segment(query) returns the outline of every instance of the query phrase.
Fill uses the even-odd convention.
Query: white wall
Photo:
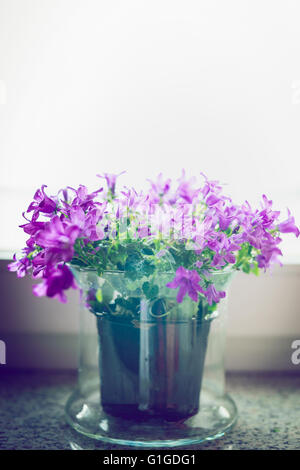
[[[124,169],[129,172],[122,180],[140,186],[145,179],[162,171],[176,177],[184,166],[192,175],[204,171],[212,178],[228,184],[228,190],[238,200],[247,199],[255,201],[264,192],[271,197],[279,208],[290,207],[300,220],[299,150],[300,94],[299,26],[300,4],[297,0],[202,0],[110,0],[0,0],[0,204],[5,223],[0,233],[0,250],[18,248],[22,242],[21,232],[16,232],[16,226],[36,187],[45,182],[55,192],[60,186],[83,183],[97,185],[95,174],[104,171],[118,172]],[[290,237],[287,249],[290,255],[300,254],[300,244]]]

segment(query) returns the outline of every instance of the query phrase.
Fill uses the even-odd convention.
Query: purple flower
[[[220,230],[224,231],[227,230],[232,221],[234,220],[236,216],[237,210],[236,206],[230,206],[232,207],[227,207],[220,209],[218,209],[218,213],[219,223]]]
[[[27,220],[28,223],[20,225],[19,227],[22,228],[24,232],[30,235],[33,235],[37,233],[38,231],[43,229],[45,225],[45,222],[37,221],[38,215],[37,211],[33,216],[31,220],[27,219],[27,218],[25,215],[25,213],[23,213],[23,217]]]
[[[73,275],[70,270],[66,265],[59,265],[56,267],[52,267],[48,269],[45,273],[45,278],[42,283],[38,284],[33,287],[33,294],[39,297],[47,295],[49,297],[56,298],[60,301],[64,303],[68,300],[64,292],[64,291],[70,288],[76,289],[77,287]]]
[[[223,291],[217,291],[213,284],[210,284],[205,292],[205,295],[210,306],[213,302],[218,303],[221,299],[225,297],[226,293]]]
[[[284,221],[278,225],[278,230],[282,233],[293,233],[297,236],[295,237],[299,237],[300,232],[298,228],[295,224],[295,220],[293,216],[292,218],[290,211],[288,209],[288,219]]]
[[[210,207],[214,206],[215,205],[221,201],[221,198],[219,197],[215,194],[211,194],[207,197],[206,202],[207,206]]]
[[[179,181],[179,185],[177,191],[178,195],[186,202],[191,205],[195,199],[198,195],[200,191],[200,189],[195,189],[191,186],[195,183],[195,178],[189,179],[191,180],[186,180],[185,173],[184,169],[183,171],[182,169],[182,175],[180,179],[177,181]]]
[[[200,254],[202,250],[206,247],[209,241],[213,236],[214,233],[213,220],[208,214],[204,221],[200,222],[196,220],[195,224],[196,232],[193,238],[195,244],[196,254]]]
[[[21,278],[25,276],[31,266],[30,260],[26,256],[18,260],[14,254],[13,259],[14,261],[9,264],[8,266],[8,270],[12,272],[16,272],[18,277]]]
[[[203,262],[199,260],[198,259],[195,263],[195,266],[199,269],[203,266]]]
[[[88,191],[87,187],[83,185],[80,185],[78,189],[76,190],[72,188],[68,188],[68,189],[72,189],[73,191],[76,195],[71,204],[72,208],[76,208],[79,206],[83,211],[89,210],[96,207],[101,204],[99,202],[95,202],[94,200],[98,195],[100,193],[104,190],[101,187],[100,189],[89,194]],[[64,204],[67,210],[69,209],[70,205],[67,201],[64,201]],[[64,198],[68,197],[67,196],[65,192],[64,194]]]
[[[105,178],[108,188],[114,196],[115,192],[115,190],[117,178],[121,175],[125,173],[125,171],[120,172],[122,173],[116,174],[108,173],[104,173],[104,175],[96,175],[101,178]]]
[[[236,261],[236,259],[232,252],[226,252],[224,255],[224,259],[227,263],[232,264],[234,264]]]
[[[214,256],[212,261],[211,264],[213,267],[217,267],[220,268],[226,265],[226,262],[224,258],[220,253],[216,253]]]
[[[282,251],[278,248],[278,244],[282,241],[279,237],[274,238],[269,235],[266,239],[262,241],[261,246],[260,254],[256,258],[259,268],[264,268],[265,272],[272,264],[278,263],[281,264],[280,259],[279,261],[278,256],[282,256]]]
[[[202,172],[200,174],[204,177],[205,181],[205,184],[201,191],[203,195],[204,199],[209,193],[220,193],[222,189],[222,187],[217,180],[212,181],[208,180],[207,176]]]
[[[158,176],[156,181],[148,180],[150,182],[151,186],[151,200],[152,204],[159,203],[164,196],[168,193],[171,187],[171,179],[164,179],[162,174],[161,172]]]
[[[150,232],[149,227],[147,226],[141,226],[143,227],[138,227],[137,234],[138,232],[138,237],[140,238],[144,238],[149,236]]]
[[[48,260],[52,262],[57,261],[68,261],[72,259],[74,252],[74,244],[80,233],[79,226],[65,223],[57,216],[56,216],[46,223],[44,229],[37,233],[36,238],[36,242],[41,248],[46,248]]]
[[[186,294],[196,302],[199,298],[199,293],[206,297],[209,303],[218,302],[226,293],[217,291],[211,283],[210,275],[217,270],[222,271],[229,263],[235,269],[247,270],[247,266],[258,266],[265,269],[277,262],[282,254],[279,246],[281,242],[280,233],[293,233],[299,238],[300,232],[289,210],[287,220],[278,222],[280,213],[272,208],[273,202],[263,194],[259,209],[253,209],[247,201],[241,205],[234,205],[229,197],[225,196],[219,181],[209,181],[206,176],[202,186],[196,185],[195,177],[188,179],[184,171],[175,186],[170,178],[166,178],[160,173],[155,181],[150,181],[149,190],[137,192],[134,188],[124,187],[116,193],[116,182],[119,175],[108,173],[97,176],[106,179],[108,190],[101,188],[91,193],[82,184],[76,189],[70,187],[60,190],[56,196],[47,197],[44,184],[35,194],[33,202],[27,207],[30,217],[23,214],[27,222],[20,226],[28,236],[21,258],[10,263],[9,270],[14,271],[21,277],[30,272],[34,278],[43,277],[43,283],[35,288],[36,293],[64,298],[62,285],[72,285],[70,275],[63,264],[74,259],[88,268],[101,265],[101,269],[112,269],[116,266],[118,243],[122,246],[122,256],[117,264],[122,265],[132,250],[139,251],[138,257],[149,256],[148,261],[162,268],[170,255],[177,269],[175,277],[167,286],[178,290],[177,301],[182,302]],[[150,247],[154,255],[144,255],[143,246]],[[185,255],[184,249],[196,251],[193,256]],[[130,246],[126,252],[123,247]]]
[[[47,253],[46,250],[42,250],[36,255],[32,258],[32,276],[33,278],[37,278],[41,277],[49,262],[47,256],[46,257]]]
[[[182,265],[176,271],[174,279],[170,282],[165,285],[170,288],[175,289],[179,287],[179,290],[177,296],[177,302],[180,304],[187,293],[193,301],[198,301],[198,292],[204,293],[203,289],[199,284],[201,278],[196,270],[191,270],[185,269]]]
[[[42,187],[36,191],[35,195],[34,196],[34,200],[29,206],[27,210],[27,212],[35,211],[34,212],[34,213],[43,212],[41,213],[47,214],[51,214],[55,211],[56,207],[56,202],[45,194],[44,188],[48,186],[42,184]]]

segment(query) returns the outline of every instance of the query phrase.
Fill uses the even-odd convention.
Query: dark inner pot
[[[129,319],[115,319],[104,315],[97,317],[97,323],[99,338],[99,359],[101,404],[105,412],[115,416],[136,420],[143,420],[157,417],[172,421],[180,420],[196,414],[199,409],[199,403],[202,379],[210,325],[210,321],[200,321],[195,318],[188,321],[176,322],[168,321],[164,318],[140,324]]]

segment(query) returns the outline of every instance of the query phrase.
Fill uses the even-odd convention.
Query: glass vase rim
[[[94,267],[90,267],[78,266],[70,262],[66,264],[70,267],[80,272],[97,272],[97,269]],[[237,270],[227,266],[225,269],[210,272],[211,277],[222,275],[235,273]],[[104,269],[100,275],[99,273],[99,278],[101,275],[105,273],[112,274],[124,274],[129,271],[124,270],[114,269]],[[175,275],[176,271],[177,270],[173,271],[157,271],[157,274],[162,274]],[[178,269],[179,265],[177,268]]]
[[[153,319],[148,318],[144,320],[129,317],[127,318],[120,318],[117,316],[114,318],[104,313],[93,313],[97,320],[101,321],[101,320],[109,322],[113,324],[118,324],[122,326],[126,326],[143,329],[144,327],[157,325],[159,323],[163,323],[167,325],[189,325],[193,323],[197,325],[207,323],[219,318],[220,314],[218,310],[215,311],[202,317],[198,317],[194,316],[184,318],[176,319],[168,317],[168,315],[161,316],[153,316]]]

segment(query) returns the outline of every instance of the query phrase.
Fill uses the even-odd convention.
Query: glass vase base
[[[229,395],[217,396],[211,391],[204,388],[201,393],[201,405],[199,411],[192,416],[178,420],[169,420],[162,417],[153,417],[134,419],[114,416],[105,412],[99,404],[99,392],[91,390],[83,396],[77,389],[70,397],[65,408],[67,422],[71,425],[74,430],[87,437],[103,442],[122,446],[144,448],[182,447],[216,439],[221,437],[233,427],[237,418],[237,407]]]

